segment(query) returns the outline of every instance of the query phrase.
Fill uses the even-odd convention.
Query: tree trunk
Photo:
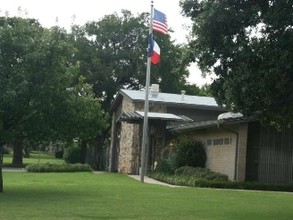
[[[3,146],[0,142],[0,193],[4,192],[3,191],[3,180],[2,171],[3,157]]]
[[[105,139],[103,134],[101,135],[96,138],[96,147],[95,162],[94,169],[97,170],[101,170],[102,166],[101,161],[101,156],[103,155],[101,155],[103,147],[105,140]]]
[[[16,167],[22,167],[23,165],[23,139],[19,139],[21,140],[18,140],[14,143],[13,148],[13,156],[12,165]]]
[[[83,163],[84,164],[86,160],[87,145],[87,141],[85,140],[81,140],[80,146],[81,150],[81,163]]]
[[[29,146],[27,145],[26,145],[23,147],[24,151],[24,156],[25,158],[29,158],[30,156],[30,150],[31,150]]]
[[[2,160],[1,158],[0,165],[0,193],[4,192],[3,191],[3,183],[2,170]]]

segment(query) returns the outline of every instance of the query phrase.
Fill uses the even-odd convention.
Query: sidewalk
[[[156,184],[164,186],[173,187],[182,187],[180,186],[172,185],[167,183],[161,182],[146,176],[144,178],[144,183],[152,184]],[[141,181],[140,176],[141,175],[127,175],[130,177],[136,180]]]
[[[26,169],[24,168],[18,168],[6,167],[2,167],[2,171],[5,172],[26,172]]]

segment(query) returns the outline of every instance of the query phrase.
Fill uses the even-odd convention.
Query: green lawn
[[[174,219],[222,219],[269,220],[269,219],[286,220],[293,219],[293,194],[276,192],[271,192],[224,190],[220,190],[197,188],[172,188],[158,185],[144,184],[125,175],[115,174],[73,173],[48,173],[44,174],[36,173],[12,173],[4,172],[4,193],[0,195],[0,219],[7,220],[44,219],[66,219],[70,220],[79,219]]]
[[[53,155],[49,155],[49,154],[45,152],[42,152],[32,151],[29,158],[23,158],[23,164],[27,165],[30,164],[34,164],[39,162],[42,163],[53,163],[57,164],[64,163],[64,160],[62,159],[56,159]],[[12,154],[6,155],[5,153],[3,160],[4,166],[9,166],[12,162]]]

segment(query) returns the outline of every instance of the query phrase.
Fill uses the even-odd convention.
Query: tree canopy
[[[77,139],[82,140],[86,149],[88,139],[97,145],[95,151],[98,155],[101,150],[103,144],[109,134],[109,118],[107,114],[117,91],[121,88],[141,89],[145,86],[148,34],[149,14],[143,13],[135,17],[128,10],[123,10],[121,16],[116,13],[108,15],[97,21],[91,21],[82,26],[73,25],[71,30],[67,31],[59,27],[45,28],[41,26],[37,20],[17,17],[0,17],[0,143],[20,143],[24,140],[36,143]],[[152,66],[151,77],[151,83],[159,83],[162,92],[179,93],[182,88],[194,94],[200,92],[195,85],[186,85],[186,79],[189,75],[187,68],[189,63],[185,45],[177,45],[171,41],[168,35],[163,37],[156,33],[155,38],[161,49],[161,61],[157,66]]]
[[[116,13],[105,16],[97,21],[91,21],[82,26],[73,26],[71,31],[72,37],[78,49],[75,58],[80,67],[79,71],[87,80],[87,82],[93,85],[93,89],[96,95],[102,98],[104,108],[109,109],[114,96],[120,88],[140,89],[145,86],[147,53],[149,13],[142,13],[135,17],[130,11],[124,10],[123,9],[119,15]],[[163,92],[179,92],[186,83],[186,79],[188,75],[187,67],[190,62],[186,58],[186,48],[171,41],[169,36],[163,36],[155,34],[156,40],[160,46],[161,50],[161,62],[157,65],[152,65],[151,76],[151,83],[159,83],[160,87]]]
[[[0,86],[1,90],[0,99],[0,138],[1,142],[10,143],[19,139],[25,139],[33,141],[59,140],[63,140],[81,137],[88,138],[94,136],[92,129],[97,133],[104,126],[99,123],[103,120],[104,114],[100,107],[99,100],[95,98],[93,94],[85,91],[89,91],[86,84],[81,85],[82,81],[74,83],[77,78],[76,67],[71,58],[76,48],[71,44],[65,31],[59,28],[45,29],[41,27],[37,21],[33,19],[11,18],[0,18]],[[85,130],[85,122],[89,128]]]
[[[31,19],[0,17],[0,145],[0,151],[3,144],[14,144],[13,164],[22,165],[22,149],[24,140],[30,144],[59,141],[71,141],[75,139],[87,140],[95,137],[108,127],[108,118],[106,113],[101,109],[101,100],[92,92],[92,86],[86,83],[84,79],[78,73],[78,64],[73,58],[77,50],[66,31],[58,27],[54,27],[50,29],[43,28],[36,20]],[[0,161],[0,192],[3,192],[2,167],[2,161]]]
[[[293,5],[291,0],[276,0],[257,1],[243,0],[239,1],[221,0],[181,0],[180,4],[185,15],[191,18],[193,22],[192,39],[189,44],[190,50],[189,56],[191,61],[196,61],[201,69],[204,73],[214,72],[218,78],[212,83],[211,88],[214,95],[218,103],[225,106],[232,111],[239,111],[245,114],[249,114],[257,112],[261,113],[261,118],[268,123],[272,123],[279,126],[283,125],[287,125],[293,122],[293,75],[292,71],[293,65],[293,28],[292,24],[293,18]]]

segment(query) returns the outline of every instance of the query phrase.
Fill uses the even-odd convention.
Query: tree
[[[0,18],[0,90],[0,142],[9,143],[14,143],[14,156],[13,160],[15,164],[22,165],[22,149],[24,141],[39,143],[57,141],[64,141],[81,138],[84,139],[90,139],[96,135],[107,126],[106,120],[108,115],[101,109],[100,100],[92,93],[92,87],[84,82],[83,78],[78,77],[77,64],[71,61],[76,49],[70,40],[68,34],[62,29],[55,27],[48,29],[42,28],[37,21],[32,19],[12,18]]]
[[[204,143],[198,140],[189,140],[185,137],[184,137],[176,141],[178,142],[175,146],[175,162],[176,168],[179,168],[185,166],[197,167],[201,167],[203,168],[205,167],[206,159],[207,159],[206,152],[204,147]]]
[[[108,110],[115,95],[119,89],[124,88],[140,89],[145,86],[147,53],[149,14],[145,13],[140,14],[135,18],[130,11],[122,10],[120,17],[117,13],[108,15],[97,21],[89,22],[82,27],[74,26],[72,30],[72,35],[78,49],[75,58],[79,62],[80,68],[80,74],[86,78],[88,83],[92,84],[96,95],[103,98],[103,107]],[[161,62],[157,65],[152,65],[151,83],[160,83],[161,91],[166,92],[172,91],[180,92],[180,86],[186,83],[188,60],[183,58],[185,54],[186,48],[179,45],[174,45],[174,42],[170,41],[170,37],[163,37],[158,34],[154,36],[161,48]]]
[[[3,144],[5,144],[0,141],[0,193],[4,192],[3,191],[3,180],[2,171],[3,157]]]
[[[92,84],[94,93],[97,97],[101,97],[102,107],[106,113],[109,111],[112,102],[119,89],[124,88],[140,89],[145,86],[147,53],[148,29],[149,15],[145,13],[140,14],[136,17],[132,15],[129,11],[123,9],[121,16],[116,13],[108,15],[97,21],[89,22],[83,26],[73,26],[71,31],[72,39],[77,49],[74,58],[79,67],[79,74],[85,77],[87,83]],[[181,57],[184,57],[186,48],[182,47],[171,42],[169,37],[162,37],[159,35],[155,35],[157,41],[161,48],[162,59],[159,65],[152,66],[151,83],[159,83],[162,92],[179,92],[186,81],[188,60]],[[96,139],[96,153],[100,154],[104,142],[107,138],[109,134],[109,129],[105,129]]]
[[[212,96],[211,89],[210,90],[210,85],[208,84],[206,84],[200,87],[194,84],[187,84],[189,83],[185,84],[182,88],[184,91],[185,89],[186,94],[190,95],[205,96]]]
[[[211,88],[218,103],[233,111],[239,111],[245,114],[249,114],[257,112],[261,113],[262,120],[280,126],[289,124],[293,122],[293,76],[292,72],[293,62],[293,52],[292,48],[293,42],[293,30],[292,26],[293,14],[292,1],[285,0],[249,1],[245,0],[237,1],[221,0],[223,1],[209,0],[182,0],[180,3],[184,14],[193,20],[192,39],[189,43],[190,49],[190,60],[198,63],[201,70],[207,73],[212,71],[219,77],[212,83]]]
[[[17,145],[21,144],[23,139],[23,134],[22,130],[24,122],[26,122],[29,117],[28,112],[32,112],[30,104],[29,106],[31,89],[34,81],[30,79],[33,65],[29,66],[27,61],[29,60],[34,61],[41,36],[43,31],[38,22],[32,19],[28,20],[13,18],[1,18],[1,39],[0,41],[1,47],[0,82],[1,93],[0,100],[0,118],[1,124],[0,133],[1,141],[18,143]],[[16,163],[22,163],[22,158],[15,157],[12,159],[19,159]],[[30,71],[26,70],[31,67]]]

